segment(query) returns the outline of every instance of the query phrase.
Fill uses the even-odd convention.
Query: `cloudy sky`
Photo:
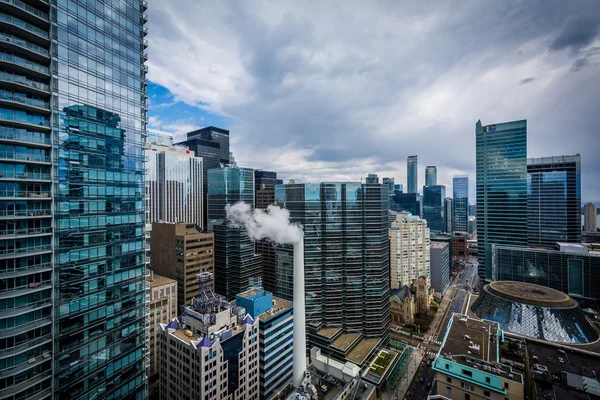
[[[149,9],[149,31],[150,127],[174,133],[178,139],[193,129],[213,124],[231,130],[232,149],[240,166],[276,170],[282,178],[306,182],[358,180],[370,173],[395,177],[397,183],[406,184],[406,156],[419,155],[419,184],[423,186],[425,165],[438,165],[438,182],[451,188],[453,174],[469,174],[472,195],[475,187],[475,123],[479,118],[484,125],[519,119],[528,119],[528,153],[530,157],[580,153],[582,157],[582,200],[600,202],[600,52],[600,1],[533,1],[311,1],[248,1],[152,0]]]

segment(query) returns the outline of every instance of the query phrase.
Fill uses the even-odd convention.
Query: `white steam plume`
[[[260,209],[252,209],[250,205],[244,202],[239,202],[232,205],[227,204],[226,208],[227,218],[232,226],[238,228],[245,227],[251,239],[258,240],[267,238],[278,244],[292,244],[297,243],[303,240],[303,232],[299,225],[290,223],[290,215],[288,210],[275,205],[268,205],[266,212]]]

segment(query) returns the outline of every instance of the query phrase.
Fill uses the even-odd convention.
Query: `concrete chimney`
[[[294,244],[294,267],[293,278],[294,282],[293,291],[293,384],[297,389],[302,383],[306,369],[306,323],[305,300],[305,285],[304,262],[304,238]]]

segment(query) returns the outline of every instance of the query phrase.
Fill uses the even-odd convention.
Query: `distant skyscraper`
[[[408,156],[407,163],[407,193],[418,193],[418,156],[414,155],[415,156]]]
[[[433,186],[423,186],[423,217],[427,222],[429,229],[433,232],[446,232],[445,215],[445,186],[441,185],[437,185]]]
[[[453,206],[454,200],[450,197],[446,197],[444,202],[445,222],[445,232],[449,232],[449,233],[453,232],[453,223],[454,225],[453,216]]]
[[[203,184],[202,179],[203,163],[201,158],[194,156],[193,152],[181,146],[171,146],[152,144],[145,150],[146,158],[146,224],[148,230],[153,222],[163,221],[168,222],[185,222],[203,226],[203,209],[202,205],[203,197]]]
[[[226,219],[226,205],[242,201],[254,207],[254,170],[246,168],[240,168],[224,167],[208,171],[208,230],[214,232],[215,248],[215,291],[231,300],[235,299],[236,294],[243,292],[249,288],[262,286],[261,277],[262,261],[261,256],[255,253],[254,243],[250,239],[245,228],[237,228],[231,227]]]
[[[421,196],[417,193],[408,193],[396,192],[390,196],[390,209],[397,212],[408,212],[419,217],[421,213]]]
[[[390,253],[391,289],[397,289],[406,285],[410,285],[414,279],[420,276],[430,276],[430,231],[425,221],[408,213],[398,213],[389,231],[390,247]]]
[[[579,155],[559,156],[528,159],[528,166],[527,198],[528,210],[527,216],[528,238],[527,244],[531,247],[542,247],[552,249],[556,249],[556,242],[581,242],[581,218],[580,167],[581,159]]]
[[[492,270],[491,244],[523,245],[527,242],[527,121],[517,121],[483,126],[479,120],[476,125],[476,171],[477,225],[479,274],[482,280],[492,280]]]
[[[588,202],[584,207],[584,232],[597,232],[597,207],[594,203]]]
[[[155,144],[167,146],[173,146],[173,136],[172,134],[151,129],[147,129],[147,135],[146,144],[148,145]]]
[[[257,191],[263,189],[269,188],[274,189],[277,184],[283,184],[283,180],[277,178],[277,172],[262,170],[258,169],[254,170],[255,182],[255,190]]]
[[[367,184],[379,184],[379,178],[377,174],[368,174],[366,181]]]
[[[394,191],[392,192],[403,192],[403,185],[401,184],[394,184]]]
[[[425,177],[426,181],[425,185],[428,186],[432,186],[437,185],[437,170],[436,166],[426,166],[425,173]]]
[[[450,258],[450,247],[449,243],[436,241],[431,243],[430,248],[430,267],[431,285],[435,290],[437,292],[443,294],[449,284],[451,259]]]
[[[208,170],[222,167],[227,165],[231,162],[230,157],[231,157],[229,143],[229,131],[224,129],[209,126],[192,132],[187,133],[187,140],[179,143],[187,147],[194,152],[196,157],[202,157],[203,161],[203,194],[204,198],[203,207],[203,218],[204,224],[201,228],[206,229],[207,223],[207,197],[208,193],[207,188],[208,183],[207,178]]]
[[[468,232],[469,200],[468,196],[469,192],[469,183],[468,176],[455,176],[453,179],[453,198],[452,221],[453,224],[452,231],[464,233]]]
[[[336,327],[361,333],[373,337],[387,337],[389,333],[389,273],[388,200],[387,189],[381,185],[354,183],[323,183],[319,184],[289,184],[276,186],[276,202],[290,211],[292,222],[303,224],[305,237],[306,312],[307,324]],[[277,247],[278,276],[278,287],[285,291],[281,297],[288,296],[291,278],[291,249]]]
[[[392,177],[385,177],[383,178],[382,179],[382,184],[387,185],[389,189],[389,193],[392,194],[394,191],[395,183],[395,179]]]
[[[477,212],[477,208],[476,204],[469,204],[468,208],[469,216],[477,217],[476,216]]]

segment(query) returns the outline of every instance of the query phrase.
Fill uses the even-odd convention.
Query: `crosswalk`
[[[430,343],[440,346],[441,346],[441,342],[436,340],[431,340]]]

